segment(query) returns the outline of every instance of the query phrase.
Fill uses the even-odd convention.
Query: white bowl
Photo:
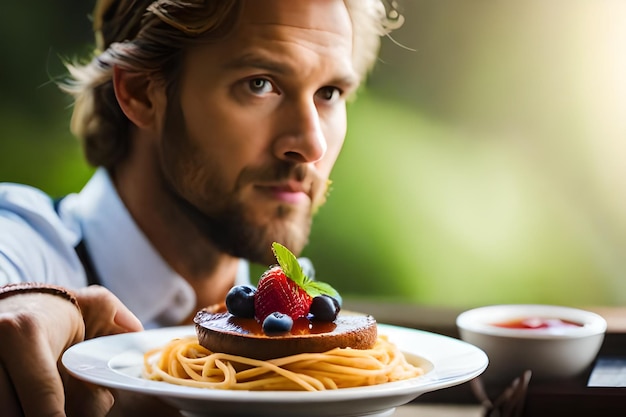
[[[532,371],[532,380],[564,379],[580,375],[592,364],[602,344],[606,330],[606,321],[600,315],[587,311],[574,308],[550,305],[526,304],[528,305],[496,305],[477,308],[461,313],[456,321],[462,340],[481,348],[489,357],[489,366],[481,378],[486,382],[499,382],[508,383],[528,369]],[[508,328],[495,325],[519,320],[525,318],[557,319],[578,324],[573,326],[565,326],[542,328]]]

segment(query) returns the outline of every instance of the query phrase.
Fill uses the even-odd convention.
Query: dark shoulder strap
[[[85,241],[81,239],[74,249],[78,256],[82,264],[86,274],[88,285],[101,285],[101,282],[97,274],[92,262],[90,255],[84,242]]]
[[[101,282],[97,274],[95,269],[90,255],[85,244],[82,238],[74,248],[76,253],[80,260],[83,266],[84,270],[86,274],[88,285],[101,285]],[[58,213],[60,203],[64,197],[60,197],[53,200],[53,205],[56,212]]]

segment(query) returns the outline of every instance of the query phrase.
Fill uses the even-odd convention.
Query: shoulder
[[[6,210],[32,207],[51,206],[52,200],[50,196],[39,189],[28,185],[12,183],[0,183],[0,209],[4,209]]]
[[[73,247],[80,237],[67,225],[63,222],[56,212],[53,199],[41,190],[27,185],[8,183],[0,183],[0,282],[33,281],[55,282],[54,276],[67,274],[77,268]],[[68,286],[71,282],[57,282]]]
[[[3,221],[3,227],[10,227],[11,224],[32,228],[42,234],[60,234],[64,239],[75,240],[76,238],[75,233],[71,232],[69,225],[64,224],[56,210],[54,199],[41,190],[31,186],[12,183],[0,183],[0,217]]]

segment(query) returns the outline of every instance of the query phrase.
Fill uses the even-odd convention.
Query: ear
[[[114,89],[117,100],[122,110],[128,119],[139,128],[152,131],[156,131],[160,129],[160,122],[165,111],[165,89],[162,83],[158,83],[155,78],[144,73],[127,71],[117,66],[114,67],[113,81]]]

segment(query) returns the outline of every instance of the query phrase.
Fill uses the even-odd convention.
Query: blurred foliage
[[[91,47],[91,39],[89,15],[91,6],[87,2],[76,0],[64,0],[60,6],[57,2],[38,2],[35,9],[31,3],[15,2],[6,2],[0,15],[0,54],[3,58],[0,67],[0,180],[24,183],[39,187],[54,196],[63,195],[80,189],[92,171],[83,161],[78,143],[69,132],[68,126],[71,113],[71,101],[58,90],[56,83],[64,75],[63,60],[85,55]]]
[[[347,296],[375,295],[389,300],[451,306],[475,305],[505,302],[538,302],[568,304],[603,304],[614,299],[608,282],[597,279],[603,272],[581,235],[572,227],[566,201],[543,186],[543,179],[496,138],[473,143],[469,132],[435,123],[414,110],[369,93],[350,109],[351,125],[346,144],[333,175],[333,193],[316,220],[312,243],[307,253],[316,262],[319,278],[330,282]]]
[[[364,93],[349,108],[349,130],[346,144],[333,173],[333,190],[329,201],[316,218],[310,244],[305,253],[315,261],[318,277],[333,284],[347,297],[367,297],[435,305],[465,306],[509,302],[536,302],[577,305],[626,304],[626,163],[626,117],[626,52],[626,3],[619,0],[569,0],[510,2],[491,0],[404,0],[406,25],[384,42],[380,61]],[[38,4],[10,2],[3,6],[0,23],[0,180],[30,183],[56,196],[80,189],[92,171],[83,161],[77,141],[68,132],[71,104],[53,84],[63,73],[62,59],[86,55],[91,47],[89,14],[92,2],[65,0]]]

